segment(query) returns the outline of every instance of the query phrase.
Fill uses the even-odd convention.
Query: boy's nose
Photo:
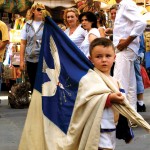
[[[105,61],[106,61],[106,57],[103,57],[102,60]]]

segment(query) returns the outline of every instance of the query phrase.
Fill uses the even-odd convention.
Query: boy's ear
[[[90,61],[92,61],[91,58],[91,56],[88,57]]]
[[[90,56],[88,57],[89,59],[92,63],[93,65],[92,57]]]

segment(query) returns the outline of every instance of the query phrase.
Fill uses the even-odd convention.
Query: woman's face
[[[33,11],[34,16],[34,20],[40,21],[43,20],[42,10],[46,10],[44,9],[46,8],[38,7]]]
[[[69,26],[69,27],[74,26],[78,25],[77,24],[78,19],[74,12],[68,12],[67,15],[67,22]]]
[[[110,12],[111,16],[111,20],[113,20],[114,22],[116,15],[116,9],[112,9]]]
[[[81,23],[83,28],[88,31],[92,28],[92,22],[89,22],[86,16],[83,16],[81,19]]]

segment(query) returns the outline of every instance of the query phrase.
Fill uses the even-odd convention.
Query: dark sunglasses
[[[46,10],[43,8],[36,8],[37,11]]]

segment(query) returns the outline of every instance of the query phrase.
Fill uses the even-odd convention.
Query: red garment
[[[150,80],[145,68],[141,65],[141,74],[143,81],[144,87],[145,89],[150,87]]]
[[[111,94],[109,94],[106,101],[105,106],[107,108],[112,106],[109,96]]]

